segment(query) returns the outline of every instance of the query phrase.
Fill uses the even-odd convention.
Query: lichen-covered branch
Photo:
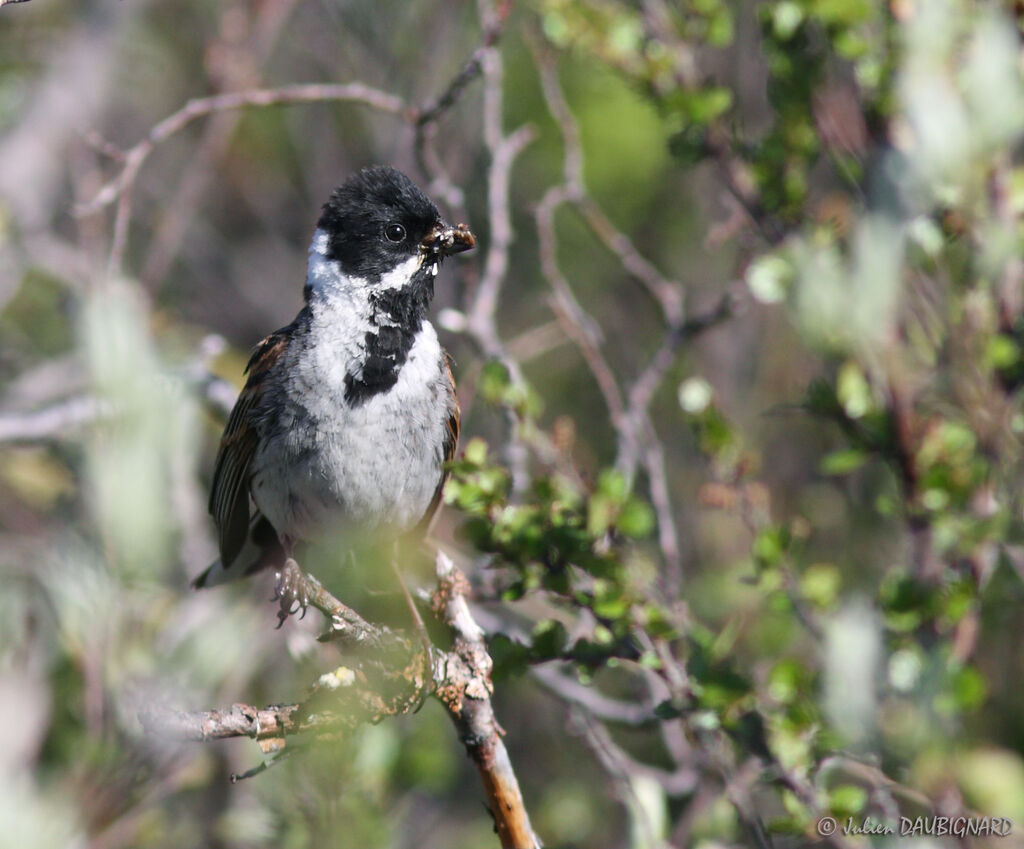
[[[316,720],[301,722],[296,720],[296,715],[300,708],[298,704],[279,705],[260,708],[244,704],[234,704],[227,710],[181,711],[158,705],[148,706],[140,712],[139,719],[145,731],[168,738],[186,741],[205,741],[243,736],[255,739],[282,737],[286,734],[294,734],[317,726]]]
[[[346,664],[320,676],[302,702],[259,708],[239,703],[226,710],[182,711],[159,705],[147,706],[138,716],[146,732],[173,739],[201,742],[243,736],[257,740],[265,752],[283,750],[288,736],[329,732],[414,711],[428,695],[434,695],[446,708],[468,753],[478,769],[503,849],[531,849],[541,846],[532,829],[492,705],[491,660],[484,639],[484,630],[475,622],[467,602],[468,581],[445,554],[438,552],[436,562],[437,587],[432,597],[432,610],[453,636],[450,650],[425,649],[418,641],[368,621],[330,594],[315,577],[306,574],[300,591],[331,623],[323,638],[357,650]]]
[[[480,773],[500,840],[504,849],[532,849],[541,845],[533,832],[512,765],[502,739],[503,733],[495,717],[491,700],[492,686],[490,680],[491,660],[484,642],[484,633],[473,617],[466,600],[469,584],[445,553],[438,551],[436,565],[438,588],[433,600],[434,613],[450,628],[454,637],[453,646],[446,659],[446,669],[450,670],[450,683],[436,693],[449,712],[467,751]]]

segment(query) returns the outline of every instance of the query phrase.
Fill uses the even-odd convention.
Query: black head
[[[443,221],[436,207],[407,176],[391,167],[371,166],[356,173],[335,190],[322,212],[318,225],[328,236],[328,258],[337,261],[346,275],[376,281],[400,264],[419,254],[437,260],[442,256],[471,248],[474,243],[473,237],[464,227],[452,228]]]

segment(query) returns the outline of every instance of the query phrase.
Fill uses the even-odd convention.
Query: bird
[[[451,362],[427,316],[442,259],[475,247],[476,239],[465,224],[449,225],[429,198],[405,174],[391,167],[376,165],[355,172],[336,189],[322,209],[309,249],[301,310],[290,324],[270,334],[255,347],[246,369],[247,378],[224,429],[214,465],[209,506],[218,534],[219,558],[192,582],[201,589],[272,568],[278,573],[279,626],[306,601],[296,596],[296,547],[336,527],[378,531],[396,537],[426,530],[440,505],[442,489],[460,436],[460,414]]]

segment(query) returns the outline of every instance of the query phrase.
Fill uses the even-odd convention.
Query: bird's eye
[[[401,224],[395,223],[388,223],[385,228],[385,235],[388,240],[392,242],[397,243],[404,241],[406,237],[406,230]]]

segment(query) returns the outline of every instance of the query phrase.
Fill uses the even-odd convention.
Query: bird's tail
[[[203,589],[223,584],[252,574],[267,568],[281,569],[285,560],[285,554],[276,533],[266,519],[257,512],[250,525],[250,530],[241,550],[226,567],[220,558],[216,560],[191,582],[194,589]]]
[[[218,558],[191,582],[191,586],[197,590],[219,585],[227,582],[237,577],[232,570],[224,568],[221,559]]]

